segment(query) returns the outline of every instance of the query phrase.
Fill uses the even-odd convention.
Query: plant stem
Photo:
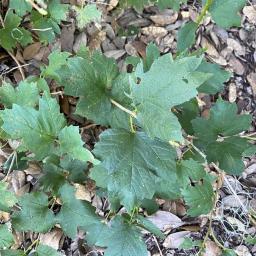
[[[111,103],[115,105],[117,107],[123,111],[127,113],[131,116],[135,118],[137,118],[137,117],[136,113],[126,108],[114,100],[112,99],[110,99]]]
[[[196,21],[197,24],[199,25],[201,23],[205,16],[207,12],[211,6],[214,0],[207,0],[206,3],[203,8],[201,12]]]

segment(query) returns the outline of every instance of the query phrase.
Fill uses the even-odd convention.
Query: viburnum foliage
[[[38,241],[27,251],[10,249],[15,240],[12,231],[47,233],[57,224],[68,238],[75,239],[79,228],[86,233],[85,243],[105,248],[105,256],[148,256],[147,249],[141,231],[146,230],[163,239],[165,235],[143,215],[142,209],[149,213],[153,210],[149,207],[154,204],[156,199],[183,199],[188,209],[187,214],[192,217],[210,213],[216,205],[216,181],[218,177],[209,172],[209,164],[214,163],[222,174],[240,175],[243,170],[243,157],[253,154],[255,148],[242,134],[250,128],[252,116],[248,114],[237,115],[237,104],[224,101],[220,96],[211,109],[208,117],[201,117],[197,93],[216,94],[224,89],[224,84],[232,75],[217,65],[206,61],[202,52],[188,51],[194,41],[196,31],[206,13],[211,15],[216,24],[225,28],[240,24],[240,18],[237,13],[246,2],[241,0],[224,1],[203,1],[202,19],[195,23],[187,23],[180,30],[178,36],[178,54],[173,56],[169,53],[162,56],[154,44],[148,44],[146,57],[142,59],[137,57],[127,58],[126,63],[131,66],[131,72],[120,72],[116,62],[97,51],[91,52],[84,47],[74,56],[65,52],[53,51],[49,57],[49,65],[41,67],[40,77],[28,77],[16,86],[5,81],[0,88],[0,101],[4,108],[0,111],[1,139],[8,142],[15,141],[19,143],[4,165],[7,177],[11,171],[25,169],[31,163],[37,163],[41,168],[43,173],[33,191],[19,197],[9,190],[6,180],[0,181],[0,210],[10,213],[10,224],[0,224],[0,252],[2,256],[17,255],[60,255],[60,253]],[[31,32],[22,25],[24,15],[29,18],[34,29],[42,29],[50,26],[53,30],[38,30],[39,41],[51,42],[60,31],[59,24],[66,19],[69,7],[76,12],[78,28],[82,28],[90,21],[100,19],[100,13],[93,4],[79,7],[62,4],[57,0],[47,1],[47,9],[43,9],[47,14],[42,15],[42,10],[33,10],[28,1],[10,0],[9,10],[6,14],[0,34],[0,45],[8,51],[13,51],[17,44],[24,46],[32,42]],[[64,91],[64,95],[77,98],[76,115],[86,118],[105,128],[91,153],[85,146],[78,126],[69,125],[56,99],[51,96],[47,81],[52,78]],[[98,194],[109,201],[110,207],[108,215],[104,217],[97,214],[95,209],[90,203],[76,198],[74,183],[84,183],[93,179]],[[178,8],[187,1],[169,0],[150,1],[124,0],[119,4],[139,8],[156,1],[160,8]]]

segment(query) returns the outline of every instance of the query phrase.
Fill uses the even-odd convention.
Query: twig
[[[45,16],[46,15],[48,14],[46,10],[40,7],[32,0],[25,0],[28,2],[32,5],[33,8],[37,10],[40,14]]]
[[[153,238],[155,242],[159,252],[161,256],[163,256],[161,249],[157,240],[155,236],[153,236]]]
[[[2,75],[5,75],[17,69],[19,69],[18,65],[17,67],[12,68],[8,70],[7,71],[2,73]],[[20,67],[25,67],[31,65],[29,64],[23,64],[25,65],[20,65]]]
[[[22,68],[18,60],[17,59],[10,51],[6,50],[7,52],[15,62],[16,63],[19,70],[21,74],[22,78],[22,80],[25,80],[25,76]],[[4,20],[3,19],[1,13],[0,16],[0,21],[3,28],[5,28]]]
[[[13,166],[16,158],[17,158],[17,154],[16,151],[12,151],[14,152],[9,156],[9,158],[12,157],[12,159],[6,175],[2,181],[5,181],[3,182],[7,181],[7,180],[9,176]]]
[[[120,109],[125,112],[132,116],[132,117],[137,118],[137,117],[136,113],[124,107],[120,104],[119,103],[112,99],[110,99],[111,103],[113,104]]]

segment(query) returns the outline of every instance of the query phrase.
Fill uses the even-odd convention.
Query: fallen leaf
[[[41,43],[39,42],[35,42],[37,43],[34,43],[26,47],[23,52],[23,56],[24,60],[31,60],[39,51],[41,47]]]
[[[192,232],[188,231],[180,231],[182,232],[178,232],[168,235],[166,239],[164,240],[163,245],[166,248],[170,248],[175,249],[180,247],[180,246],[183,242],[185,237],[189,237],[187,236]]]
[[[216,243],[212,241],[207,241],[205,245],[205,251],[203,255],[204,256],[220,256],[222,254],[222,250],[218,247]]]
[[[149,220],[159,228],[160,230],[165,231],[170,228],[173,229],[181,226],[184,224],[182,220],[180,218],[173,214],[169,212],[165,211],[157,211],[155,214],[148,217],[146,218]]]
[[[63,235],[63,231],[62,230],[58,228],[54,228],[53,230],[49,232],[44,234],[40,234],[40,243],[51,247],[57,250],[60,248],[60,242]]]
[[[248,18],[248,21],[253,24],[256,24],[256,5],[251,5],[253,6],[245,6],[243,10],[244,15]]]

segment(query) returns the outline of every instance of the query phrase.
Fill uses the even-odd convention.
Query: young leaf
[[[207,73],[211,73],[212,75],[212,77],[210,78],[198,88],[198,91],[202,93],[213,94],[215,94],[223,90],[224,88],[224,82],[228,81],[230,79],[231,75],[227,70],[226,72],[223,68],[222,70],[219,65],[206,62],[204,59],[201,64],[198,68],[197,71]]]
[[[90,151],[86,149],[83,147],[83,143],[81,137],[79,133],[79,128],[74,126],[68,126],[70,127],[65,127],[61,130],[59,134],[60,152],[62,155],[66,154],[70,156],[73,159],[75,159],[86,162],[88,161],[93,162],[94,158]]]
[[[97,21],[100,20],[101,16],[101,12],[98,10],[96,5],[94,4],[88,4],[87,6],[81,7],[74,6],[74,10],[75,10],[77,15],[76,19],[77,21],[77,25],[79,29],[83,29],[87,24],[93,21]]]
[[[0,249],[6,249],[10,247],[14,242],[14,238],[12,234],[8,228],[9,227],[5,224],[0,224]]]
[[[182,194],[186,203],[189,207],[188,214],[193,217],[198,216],[203,214],[207,214],[212,210],[214,202],[214,192],[211,183],[207,181],[204,181],[204,183],[200,185],[200,184],[193,186],[188,187],[182,191]]]
[[[10,0],[9,3],[9,7],[10,9],[14,9],[16,14],[17,14],[21,17],[25,15],[26,13],[31,11],[32,10],[32,6],[28,1],[24,0]]]
[[[202,73],[195,71],[203,59],[195,57],[187,57],[173,61],[170,55],[165,55],[156,60],[149,71],[141,75],[139,84],[134,82],[132,85],[132,95],[138,111],[138,118],[141,125],[150,137],[157,137],[166,141],[183,141],[181,127],[176,116],[170,111],[172,107],[184,103],[197,95],[197,91],[196,88],[206,81],[210,75]]]
[[[177,50],[181,52],[192,47],[195,42],[196,36],[196,31],[198,27],[198,24],[192,21],[187,23],[186,23],[179,29],[178,33]]]
[[[35,157],[40,160],[51,154],[54,150],[54,143],[61,129],[66,125],[66,121],[63,115],[59,111],[59,106],[56,100],[51,98],[48,96],[43,96],[39,101],[39,111],[29,107],[25,107],[14,104],[12,109],[6,109],[1,112],[1,117],[3,121],[2,129],[11,136],[12,139],[22,139],[24,146],[36,155]],[[13,122],[14,119],[17,122]]]
[[[13,207],[17,202],[17,200],[14,194],[15,193],[13,193],[7,189],[8,185],[7,183],[1,181],[0,184],[0,192],[1,196],[0,207],[0,211],[2,211],[9,212],[11,207]]]
[[[60,0],[51,0],[48,6],[48,11],[50,15],[51,19],[52,19],[58,23],[59,25],[61,22],[66,20],[69,7],[69,5],[67,4],[61,4]]]
[[[47,195],[41,192],[33,192],[28,194],[23,195],[19,200],[20,205],[22,209],[18,212],[14,213],[12,217],[12,224],[14,228],[18,231],[27,231],[42,232],[44,233],[48,231],[53,227],[55,223],[55,219],[54,214],[48,207],[48,199]]]
[[[67,64],[67,59],[70,55],[70,53],[66,52],[53,51],[48,57],[49,63],[47,67],[42,69],[41,76],[54,79],[58,81],[60,81],[60,75],[57,71],[63,66]]]
[[[107,175],[105,182],[109,191],[116,193],[124,206],[130,211],[134,207],[137,202],[142,200],[145,198],[151,199],[156,191],[158,182],[160,183],[166,180],[166,176],[168,177],[175,173],[175,164],[176,152],[168,143],[162,142],[156,139],[152,140],[144,132],[131,133],[124,130],[113,129],[103,132],[100,137],[100,142],[97,143],[95,147],[94,152],[103,162],[92,170],[91,177],[97,182],[101,180],[101,175]],[[112,148],[111,152],[108,148]]]
[[[3,83],[3,84],[0,88],[0,100],[3,105],[7,108],[11,108],[13,104],[16,104],[22,106],[33,107],[38,103],[39,97],[38,95],[39,93],[36,83],[30,83],[26,81],[21,81],[18,87],[14,88],[11,84],[7,83]]]
[[[239,11],[245,6],[246,2],[246,0],[224,0],[226,1],[220,0],[215,0],[210,7],[209,11],[211,14],[213,19],[216,23],[218,25],[221,27],[225,28],[229,28],[233,26],[238,26],[238,28],[241,24],[241,18],[238,14]]]
[[[36,256],[60,256],[63,254],[61,254],[51,247],[49,246],[40,244],[36,249]]]
[[[119,74],[117,65],[112,59],[108,59],[104,56],[96,52],[92,56],[85,59],[78,57],[68,59],[68,65],[60,71],[62,76],[61,84],[65,86],[65,94],[80,97],[75,113],[88,118],[99,124],[108,126],[109,125],[113,127],[121,127],[129,129],[129,115],[112,104],[110,99],[114,100],[123,106],[129,109],[130,108],[131,100],[125,95],[129,93],[129,78],[127,74]]]
[[[61,226],[66,235],[74,239],[77,233],[78,227],[83,227],[85,228],[92,225],[96,225],[100,222],[100,218],[96,215],[95,210],[88,202],[83,201],[75,199],[74,190],[70,185],[66,184],[61,187],[60,191],[60,197],[62,202],[62,206],[60,211],[56,217],[58,222]]]
[[[104,239],[104,243],[106,244],[107,248],[104,254],[106,256],[143,256],[147,256],[148,254],[146,246],[141,237],[140,230],[134,225],[128,223],[120,216],[116,216],[112,222],[111,220],[111,226],[107,238]]]
[[[220,168],[230,174],[239,175],[242,171],[244,167],[242,160],[242,155],[245,150],[250,147],[250,145],[245,138],[234,137],[241,132],[249,129],[252,119],[251,115],[237,115],[237,107],[235,103],[232,104],[221,100],[218,100],[214,107],[213,106],[210,112],[210,117],[207,119],[201,118],[197,118],[191,121],[195,132],[195,136],[199,139],[195,140],[197,144],[206,154],[208,162],[219,162]]]
[[[6,15],[4,21],[4,28],[0,29],[0,45],[8,51],[12,51],[12,49],[17,45],[15,44],[19,43],[23,46],[25,46],[30,43],[32,43],[32,37],[30,32],[25,30],[24,28],[20,27],[21,18],[15,14],[14,14],[13,10],[9,10]]]

